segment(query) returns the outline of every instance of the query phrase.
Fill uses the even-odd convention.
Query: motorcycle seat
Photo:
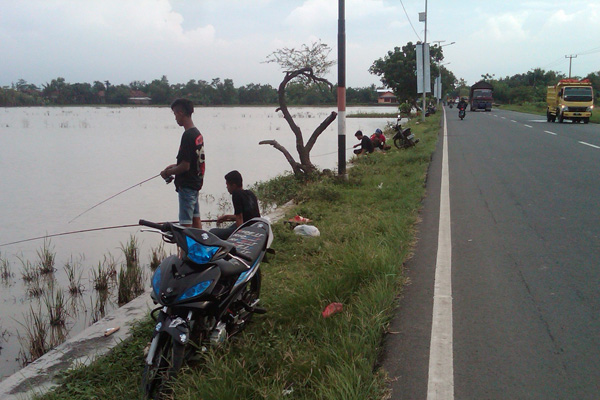
[[[232,234],[227,240],[235,245],[236,251],[251,259],[251,265],[255,262],[260,255],[261,251],[265,248],[268,235],[268,225],[259,223],[257,223],[252,225],[243,227]]]

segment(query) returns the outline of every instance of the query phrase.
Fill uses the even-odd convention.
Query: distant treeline
[[[148,83],[136,80],[128,85],[113,85],[108,81],[96,81],[92,84],[86,83],[69,83],[60,77],[45,84],[40,88],[21,79],[9,87],[0,88],[0,106],[75,105],[113,105],[136,104],[169,105],[174,98],[183,97],[191,99],[195,104],[207,106],[236,105],[274,105],[278,103],[277,89],[270,85],[250,84],[236,88],[232,80],[216,78],[212,82],[191,80],[185,84],[170,84],[166,76]],[[286,98],[288,105],[315,105],[336,103],[337,91],[324,85],[307,85],[293,82],[287,85]],[[347,104],[376,104],[378,96],[375,85],[363,88],[347,88]]]
[[[489,74],[482,75],[483,79],[492,84],[494,91],[493,95],[496,102],[504,104],[546,103],[547,87],[555,85],[560,79],[569,78],[564,74],[553,71],[547,71],[538,68],[524,73],[497,79]],[[575,79],[588,79],[592,83],[594,90],[596,103],[600,102],[600,71],[581,77],[572,77]],[[460,93],[466,93],[468,96],[468,89],[464,88]]]

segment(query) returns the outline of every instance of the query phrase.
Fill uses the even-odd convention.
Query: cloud
[[[524,28],[524,23],[527,17],[527,13],[522,13],[520,14],[501,14],[503,15],[489,17],[486,22],[484,29],[478,32],[477,35],[481,35],[480,37],[484,38],[488,36],[487,33],[491,36],[491,39],[502,43],[508,43],[526,39],[529,35]]]

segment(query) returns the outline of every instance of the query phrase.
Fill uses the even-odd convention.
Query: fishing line
[[[317,155],[311,156],[314,157],[318,157],[334,154],[338,153],[338,150],[331,152]],[[345,150],[349,150],[353,148],[354,147],[350,147]]]
[[[128,224],[124,225],[121,225],[104,227],[87,229],[67,232],[59,233],[21,240],[7,243],[0,244],[0,247],[17,244],[38,240],[49,238],[62,236],[76,234],[91,232],[96,231],[116,229],[125,228],[136,227],[141,226],[138,224]],[[200,222],[213,223],[218,221],[215,219],[211,219],[207,220],[202,220]],[[171,222],[174,223],[179,223],[177,222]]]
[[[33,238],[16,241],[13,242],[0,244],[0,247],[22,243],[54,237],[62,236],[81,233],[104,230],[124,228],[131,227],[139,226],[139,224],[130,224],[126,225],[112,226],[106,227],[96,228],[67,232],[41,236]]]
[[[123,193],[138,186],[141,186],[142,184],[158,177],[161,174],[158,174],[154,176],[125,189],[96,204],[78,215],[68,222],[69,224],[84,214],[90,211],[96,207],[102,204]]]

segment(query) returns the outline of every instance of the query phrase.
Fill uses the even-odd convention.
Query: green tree
[[[71,90],[71,96],[72,94],[71,102],[75,104],[91,104],[96,101],[96,97],[93,92],[92,86],[88,83],[76,83],[71,85],[70,84]]]
[[[43,97],[56,104],[67,104],[70,96],[70,91],[68,85],[63,77],[59,77],[54,79],[49,83],[44,84],[42,92]]]
[[[417,78],[416,45],[409,41],[403,48],[395,47],[393,51],[388,51],[386,56],[375,61],[369,69],[369,72],[380,77],[381,81],[384,85],[392,90],[400,102],[409,101],[415,104],[418,97],[417,90]],[[432,77],[438,76],[439,71],[437,66],[443,59],[443,50],[439,45],[435,45],[430,48],[430,69]]]
[[[172,91],[167,78],[164,74],[160,80],[156,79],[151,82],[146,89],[149,96],[154,104],[169,104],[172,97]]]
[[[112,104],[118,104],[122,105],[127,104],[130,96],[130,88],[127,86],[122,84],[120,85],[112,85],[107,89],[106,94],[106,99],[107,103]]]
[[[255,84],[251,83],[238,89],[238,96],[240,104],[273,104],[277,102],[277,91],[271,85],[267,85]]]
[[[586,79],[590,80],[592,84],[594,90],[595,100],[597,104],[600,100],[600,71],[596,71],[598,72],[587,74]]]
[[[374,84],[370,86],[362,88],[356,88],[348,87],[346,91],[346,100],[347,104],[371,104],[376,103],[378,98],[377,93],[377,89]]]

